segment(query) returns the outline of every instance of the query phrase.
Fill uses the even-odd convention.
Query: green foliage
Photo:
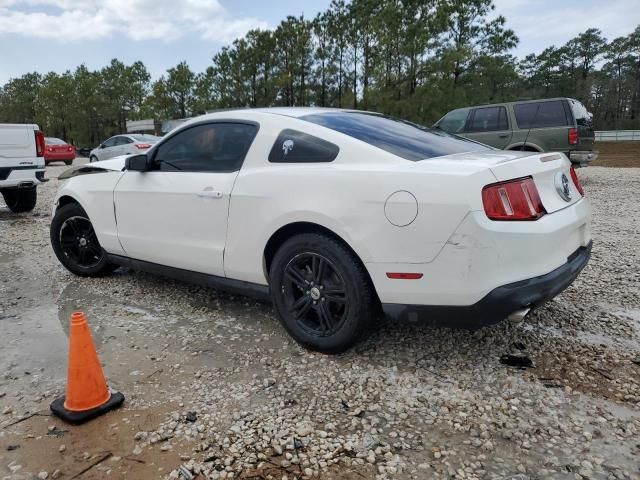
[[[312,19],[288,16],[273,31],[253,30],[216,53],[206,71],[195,74],[183,60],[153,82],[141,61],[128,66],[115,59],[102,70],[90,72],[83,64],[73,72],[40,74],[32,72],[10,81],[0,89],[0,122],[37,122],[48,135],[59,136],[80,145],[95,145],[107,136],[125,130],[126,120],[145,118],[161,119],[187,117],[215,109],[272,106],[324,106],[374,110],[429,125],[452,108],[517,99],[567,96],[579,99],[594,113],[597,128],[640,128],[640,26],[629,35],[607,42],[600,31],[592,27],[560,47],[553,46],[519,60],[509,53],[519,41],[503,16],[495,16],[493,0],[333,0],[329,8]]]

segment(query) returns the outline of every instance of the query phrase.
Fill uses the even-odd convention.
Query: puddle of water
[[[11,318],[6,318],[0,322],[0,334],[3,339],[3,346],[0,352],[0,370],[21,376],[28,372],[29,374],[45,372],[47,377],[54,378],[63,376],[65,372],[68,343],[66,334],[61,328],[55,304],[27,310]]]

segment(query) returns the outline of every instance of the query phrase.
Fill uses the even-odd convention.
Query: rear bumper
[[[589,261],[593,242],[589,242],[586,246],[580,247],[568,257],[565,264],[546,274],[501,286],[493,290],[475,304],[467,306],[409,305],[391,304],[383,304],[383,309],[388,316],[408,320],[417,320],[423,318],[450,326],[481,326],[496,323],[504,319],[512,313],[523,308],[535,308],[558,295],[574,281]]]
[[[600,152],[591,150],[585,151],[581,151],[575,150],[577,151],[570,151],[568,154],[569,159],[574,163],[578,164],[583,165],[587,164],[597,159]]]
[[[63,152],[61,153],[45,153],[45,162],[66,161],[70,161],[76,158],[75,152]]]
[[[45,170],[44,165],[38,165],[26,167],[22,166],[0,168],[0,189],[21,188],[27,188],[49,181],[45,177]]]

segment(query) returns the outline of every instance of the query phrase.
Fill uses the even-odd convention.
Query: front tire
[[[91,163],[99,161],[97,157],[92,155],[91,157],[90,155],[89,162]]]
[[[363,265],[346,246],[337,240],[322,234],[308,233],[295,236],[285,242],[275,254],[270,271],[270,283],[273,301],[278,317],[289,334],[299,343],[306,348],[326,353],[340,353],[352,347],[363,335],[368,327],[375,325],[378,315],[377,298]]]
[[[35,185],[34,187],[6,190],[2,192],[5,202],[10,210],[15,213],[21,213],[33,210],[37,201],[37,191]]]
[[[107,255],[100,245],[88,216],[82,207],[76,203],[71,203],[60,208],[56,211],[50,227],[50,236],[52,247],[59,261],[71,272],[80,276],[102,276],[112,272],[118,267],[108,262]]]

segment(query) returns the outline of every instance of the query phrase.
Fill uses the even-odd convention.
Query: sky
[[[72,70],[83,62],[90,69],[100,69],[115,57],[129,64],[137,60],[143,61],[155,80],[166,70],[184,59],[196,73],[203,70],[211,63],[212,56],[222,47],[253,28],[273,28],[288,15],[312,17],[329,6],[329,0],[0,0],[0,85],[29,71],[45,72]],[[605,4],[600,0],[494,0],[496,13],[506,16],[508,27],[515,31],[521,42],[512,53],[521,58],[530,52],[538,53],[551,44],[558,46],[590,27],[600,28],[608,39],[629,34],[640,22],[639,0],[610,0]]]

